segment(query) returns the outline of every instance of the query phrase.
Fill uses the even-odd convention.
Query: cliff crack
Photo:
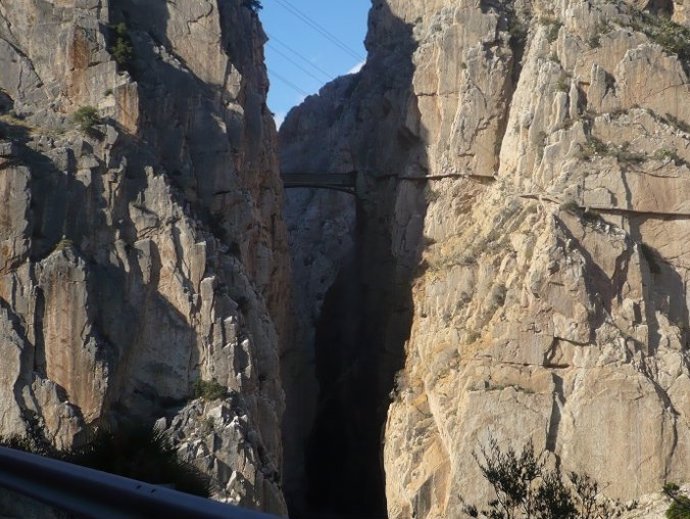
[[[552,379],[554,386],[551,415],[549,421],[546,440],[546,450],[556,453],[556,450],[558,432],[562,416],[562,408],[565,404],[565,400],[563,386],[563,379],[559,376],[552,373]]]

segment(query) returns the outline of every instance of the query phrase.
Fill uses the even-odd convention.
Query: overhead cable
[[[298,58],[303,62],[315,70],[322,74],[330,80],[334,79],[335,76],[325,70],[299,52],[289,45],[282,40],[276,37],[271,34],[267,33],[269,40],[269,44],[272,42],[278,43],[279,45],[287,50]]]
[[[269,43],[268,46],[275,52],[290,62],[298,68],[303,72],[321,84],[325,79],[319,77],[314,74],[288,55]],[[331,77],[326,80],[330,81]]]
[[[272,70],[270,69],[269,74],[282,82],[297,92],[306,97],[311,95],[295,84],[289,80]]]
[[[296,7],[287,0],[273,0],[289,12],[326,38],[342,50],[359,61],[363,61],[364,57],[341,40],[317,22]]]

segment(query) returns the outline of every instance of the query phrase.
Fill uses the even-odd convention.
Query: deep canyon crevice
[[[420,211],[413,216],[418,223],[424,220],[424,185],[399,182],[398,176],[423,174],[423,167],[414,172],[404,167],[409,157],[421,165],[426,163],[419,137],[403,129],[408,110],[398,111],[404,99],[412,99],[412,71],[411,54],[415,47],[410,26],[394,15],[383,2],[377,4],[370,15],[369,58],[364,72],[337,80],[323,89],[319,98],[312,98],[289,114],[280,132],[281,170],[323,174],[358,171],[356,195],[317,193],[307,194],[303,190],[287,191],[287,215],[293,261],[294,288],[300,298],[323,300],[323,307],[315,310],[316,318],[303,324],[313,328],[313,341],[295,345],[310,350],[306,355],[314,358],[318,395],[314,402],[313,427],[302,432],[304,449],[303,487],[295,489],[296,500],[288,498],[296,517],[318,517],[327,513],[341,513],[356,517],[386,517],[381,441],[395,373],[403,367],[404,347],[411,326],[412,306],[410,289],[421,251],[421,226],[412,227],[404,238],[393,236],[397,197],[403,190]],[[326,275],[334,284],[318,294],[308,292],[313,285],[304,281]],[[292,401],[288,391],[286,416],[303,411],[305,404],[302,395]],[[343,247],[328,248],[323,243],[334,230]],[[330,222],[344,213],[350,215],[346,226],[334,227]],[[405,257],[396,257],[393,249],[403,245]],[[321,229],[324,234],[304,232],[309,228]],[[326,264],[331,270],[323,275],[320,271]],[[308,254],[314,261],[299,261]]]

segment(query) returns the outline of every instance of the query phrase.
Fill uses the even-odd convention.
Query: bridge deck
[[[327,188],[349,188],[354,189],[356,182],[356,172],[349,173],[326,173],[322,174],[304,173],[282,173],[282,177],[285,188],[300,187]]]

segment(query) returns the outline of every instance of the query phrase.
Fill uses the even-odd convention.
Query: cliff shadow
[[[332,517],[387,518],[382,441],[395,374],[404,366],[404,346],[409,336],[413,313],[412,284],[421,258],[426,201],[424,197],[426,152],[420,136],[410,130],[406,122],[416,109],[412,86],[414,70],[412,58],[416,48],[411,25],[398,18],[384,2],[375,2],[369,17],[368,60],[338,123],[353,156],[353,164],[358,174],[356,191],[357,219],[353,253],[341,269],[334,284],[327,292],[315,330],[315,369],[319,387],[314,424],[305,445],[306,475],[303,496],[288,496],[291,515],[294,519]],[[288,414],[292,404],[288,395]],[[415,177],[413,182],[402,178]]]
[[[154,166],[154,175],[164,180],[173,199],[196,231],[195,241],[205,241],[208,252],[201,277],[215,278],[214,289],[217,296],[213,309],[213,319],[224,319],[237,312],[239,341],[251,336],[257,371],[250,371],[257,384],[244,384],[251,422],[258,437],[252,446],[264,465],[280,463],[279,445],[273,441],[277,427],[273,423],[274,416],[265,410],[269,401],[278,415],[281,404],[278,376],[270,348],[280,349],[282,308],[274,300],[280,298],[280,286],[262,285],[263,267],[276,280],[276,260],[273,273],[263,263],[261,242],[276,243],[278,235],[267,220],[268,192],[276,186],[270,163],[264,160],[270,149],[272,136],[265,123],[263,74],[257,63],[261,58],[257,43],[261,36],[255,13],[238,2],[214,2],[205,7],[194,1],[177,7],[169,3],[119,0],[113,12],[114,21],[124,20],[130,33],[134,54],[130,69],[138,87],[139,117],[137,134],[131,136],[131,144],[144,148],[141,154],[127,157],[127,166],[134,174],[128,186],[128,199],[137,200],[147,195],[146,169]],[[189,296],[191,321],[196,321],[196,329],[185,330],[173,319],[160,323],[163,330],[179,328],[178,336],[189,345],[188,360],[192,376],[197,375],[201,366],[198,330],[204,331],[204,320],[196,319],[202,307],[201,289],[185,279],[182,297]],[[220,374],[225,370],[233,377],[241,368],[210,361]],[[216,359],[233,355],[227,350],[208,348]],[[284,506],[269,501],[260,505],[280,511]],[[225,339],[214,322],[215,340]],[[175,249],[181,249],[183,241],[173,236]],[[206,27],[211,34],[200,37],[199,27]],[[241,85],[230,85],[237,77],[237,71],[242,77]],[[233,305],[217,302],[226,296],[233,301]],[[274,342],[271,325],[275,325],[279,338]],[[221,463],[218,473],[230,477]],[[199,44],[198,55],[188,52]],[[227,259],[233,255],[242,265]],[[184,17],[198,16],[192,23]],[[232,63],[224,63],[225,57],[232,57]],[[217,16],[221,26],[216,34]]]
[[[200,79],[174,51],[174,46],[167,36],[170,17],[168,4],[157,2],[140,2],[136,0],[119,0],[113,9],[112,20],[126,24],[133,50],[131,61],[126,67],[138,83],[139,109],[139,121],[137,134],[123,136],[124,146],[120,153],[127,157],[127,200],[145,202],[148,185],[146,169],[153,167],[156,175],[163,177],[174,202],[200,229],[200,235],[207,229],[220,243],[229,243],[224,223],[223,205],[217,203],[217,178],[220,164],[229,171],[233,171],[228,134],[219,122],[225,120],[220,90]],[[184,316],[173,314],[161,325],[164,329],[177,330],[175,334],[185,344],[190,374],[196,373],[200,360],[195,331],[187,325]],[[156,301],[150,301],[139,308],[149,319],[160,315]],[[159,251],[152,246],[153,273],[159,272],[161,260]],[[172,230],[177,255],[181,254],[178,230],[173,225]],[[142,397],[155,393],[155,386],[149,385],[141,388]],[[126,233],[128,243],[136,239],[136,232],[132,226]],[[191,292],[195,292],[195,287],[184,287]],[[157,342],[157,338],[153,336],[149,339]],[[227,161],[222,160],[223,155],[228,157]]]
[[[62,294],[65,306],[49,308],[44,293],[49,287],[53,277],[40,278],[45,269],[39,265],[56,251],[69,250],[57,266],[56,276],[69,285],[72,273],[83,269],[84,281],[83,293],[74,297],[83,297],[85,314],[88,325],[88,336],[83,335],[85,355],[92,355],[95,362],[103,367],[104,379],[95,384],[103,390],[100,417],[87,423],[79,407],[79,396],[56,383],[58,397],[75,405],[74,410],[83,425],[117,424],[118,418],[150,419],[151,426],[156,413],[159,417],[171,403],[169,398],[154,391],[125,413],[112,413],[121,395],[121,385],[129,376],[128,356],[140,346],[134,339],[147,324],[139,313],[140,308],[152,305],[176,323],[184,336],[191,337],[191,330],[180,313],[146,281],[137,261],[137,252],[131,245],[136,232],[128,210],[134,193],[125,191],[111,209],[113,222],[108,223],[105,210],[107,165],[99,161],[85,170],[80,165],[82,157],[95,157],[94,147],[103,134],[78,141],[76,136],[53,141],[40,134],[40,129],[2,123],[0,131],[9,136],[15,148],[10,163],[26,166],[30,172],[28,186],[31,204],[26,208],[29,225],[25,232],[30,245],[26,256],[32,266],[29,272],[35,298],[30,303],[29,315],[19,321],[26,346],[22,352],[22,385],[28,386],[37,378],[47,379],[50,359],[46,356],[46,348],[57,349],[46,336],[47,312],[53,312],[52,327],[60,326],[60,320],[69,321],[70,304],[80,304],[79,299],[71,299],[71,291]],[[124,245],[127,256],[124,264],[114,260],[112,253],[119,242]],[[164,344],[171,351],[180,346],[188,349],[189,340],[174,344]],[[187,399],[188,387],[183,387],[181,398],[173,404],[182,405]],[[86,369],[86,367],[67,363],[65,369]],[[112,149],[112,156],[128,153],[121,149]],[[75,441],[80,442],[87,438],[87,434],[79,434]],[[80,353],[70,356],[72,362]],[[61,337],[69,344],[70,337]],[[175,374],[175,383],[179,383],[179,377]],[[74,149],[82,150],[79,157]],[[75,386],[78,393],[84,388]],[[139,174],[131,171],[133,178]]]

